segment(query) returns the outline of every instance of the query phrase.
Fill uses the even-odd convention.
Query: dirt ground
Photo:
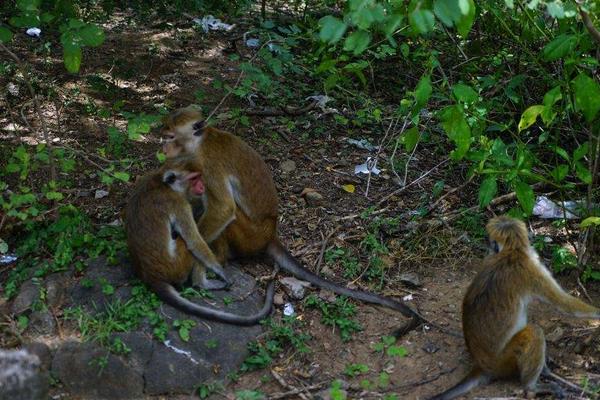
[[[410,188],[382,203],[382,199],[398,188],[387,165],[381,164],[383,173],[369,182],[369,199],[364,196],[368,179],[354,175],[354,165],[364,162],[368,152],[348,144],[346,137],[380,142],[385,126],[369,129],[343,128],[333,123],[332,117],[315,110],[298,118],[292,128],[285,119],[252,117],[249,129],[226,113],[234,106],[247,107],[231,97],[221,106],[216,124],[241,136],[260,152],[272,169],[280,197],[280,232],[282,240],[303,263],[311,269],[317,267],[325,238],[327,249],[337,245],[357,249],[366,232],[365,220],[358,215],[372,205],[377,216],[402,216],[403,224],[410,219],[406,213],[417,209],[430,197],[434,183],[443,178],[446,190],[462,185],[466,173],[459,165],[443,164]],[[118,18],[107,27],[107,40],[100,48],[85,51],[82,72],[78,75],[69,75],[64,71],[58,50],[40,58],[31,51],[41,45],[33,39],[18,40],[30,47],[14,49],[43,76],[52,80],[62,101],[44,104],[45,114],[55,116],[60,109],[60,119],[51,118],[49,127],[57,145],[65,144],[81,152],[82,175],[77,178],[78,189],[91,191],[103,188],[93,176],[94,149],[105,145],[108,121],[89,112],[89,107],[110,107],[118,99],[125,99],[125,110],[154,113],[156,104],[183,106],[194,102],[194,94],[199,88],[206,93],[204,100],[211,110],[221,99],[224,91],[213,89],[212,82],[219,79],[233,85],[238,77],[237,63],[229,59],[230,38],[244,31],[206,34],[191,29],[188,21],[183,21],[167,30],[160,27],[135,30]],[[398,341],[409,351],[405,357],[390,360],[373,351],[371,346],[403,321],[400,315],[386,309],[359,304],[357,318],[364,330],[345,344],[337,332],[322,324],[318,311],[300,309],[300,316],[308,326],[310,353],[300,355],[289,349],[270,367],[280,379],[267,369],[241,375],[239,381],[228,386],[221,396],[232,398],[235,390],[256,389],[273,396],[297,388],[308,387],[303,398],[311,398],[320,388],[327,389],[335,378],[348,382],[348,398],[377,399],[394,392],[402,399],[423,399],[456,383],[469,370],[469,358],[462,339],[426,325]],[[462,295],[478,269],[477,260],[483,256],[482,242],[454,223],[435,228],[403,229],[389,233],[384,239],[390,251],[382,294],[401,297],[412,295],[410,303],[418,307],[429,320],[449,330],[460,331],[460,307]],[[566,319],[544,306],[535,304],[529,315],[545,329],[550,368],[572,381],[581,383],[583,378],[600,385],[600,338],[597,323]],[[72,196],[72,202],[87,211],[97,223],[108,223],[118,218],[130,185],[116,183],[110,189],[110,195],[100,200]],[[158,165],[154,155],[160,143],[153,131],[127,150],[134,161],[129,172],[134,176]],[[0,118],[2,144],[16,145],[21,140],[35,145],[41,138],[30,137],[17,109],[4,109]],[[425,144],[416,151],[409,167],[408,182],[415,180],[445,159],[445,155]],[[496,383],[470,392],[468,398],[488,397],[505,398],[522,396],[516,383]],[[475,186],[468,186],[445,199],[439,213],[476,204]],[[359,384],[362,379],[374,380],[384,369],[390,376],[390,385],[384,388],[360,391]],[[568,291],[582,297],[584,293],[575,274],[564,274],[559,279]],[[313,188],[325,198],[319,206],[308,206],[300,194],[304,188]],[[350,379],[343,373],[349,363],[362,363],[371,367],[368,373]],[[408,288],[400,282],[399,275],[408,272],[417,273],[423,284],[417,288]],[[110,83],[110,90],[96,91],[90,83],[91,76],[99,76]],[[588,294],[596,305],[600,304],[600,284],[585,284]],[[534,230],[561,234],[542,221],[534,221]],[[280,165],[288,159],[296,162],[295,170],[284,173]],[[318,124],[328,126],[324,134],[307,138]],[[341,101],[333,105],[348,116],[354,112]],[[344,281],[338,266],[332,265],[333,280]],[[252,57],[249,49],[238,46],[242,59]],[[355,184],[356,193],[348,193],[341,188],[346,184]],[[504,212],[509,205],[493,209],[497,213]],[[14,121],[17,131],[4,128]],[[595,340],[585,342],[595,333]],[[486,212],[481,221],[492,215]]]

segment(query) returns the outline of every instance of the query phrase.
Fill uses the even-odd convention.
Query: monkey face
[[[166,184],[173,190],[179,193],[185,193],[195,197],[200,196],[204,194],[205,188],[199,172],[182,171],[170,169],[164,172],[162,180]]]
[[[197,108],[190,106],[176,111],[166,117],[163,121],[162,135],[166,141],[163,147],[163,151],[169,159],[182,154],[193,154],[197,152],[198,147],[201,143],[203,135],[204,122],[201,113]]]

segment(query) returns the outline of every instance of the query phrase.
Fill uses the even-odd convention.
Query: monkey
[[[421,315],[403,302],[369,292],[353,290],[318,276],[301,265],[282,244],[277,236],[278,202],[277,191],[269,168],[259,154],[240,138],[230,133],[205,125],[200,108],[189,106],[174,111],[163,119],[162,135],[167,139],[162,149],[167,158],[166,165],[183,166],[192,171],[202,170],[207,194],[203,198],[204,214],[197,220],[200,233],[211,246],[219,262],[223,263],[235,257],[248,257],[261,254],[267,254],[283,269],[295,276],[327,290],[359,300],[388,307],[397,310],[411,321],[395,331],[394,336],[399,337],[420,325],[425,320]]]
[[[226,287],[230,284],[220,264],[198,231],[188,198],[204,195],[204,186],[199,172],[193,172],[169,168],[164,168],[148,174],[138,179],[127,203],[125,226],[128,246],[134,270],[137,276],[155,292],[162,301],[189,314],[217,321],[240,325],[252,325],[257,323],[271,312],[275,283],[271,281],[267,289],[265,303],[258,313],[248,316],[241,316],[196,304],[182,297],[175,288],[190,277],[194,286],[201,286],[215,289]],[[223,282],[208,280],[205,275],[206,270],[204,266],[214,272]]]
[[[586,303],[566,293],[552,276],[550,272],[541,262],[538,254],[530,244],[525,224],[521,221],[507,216],[491,218],[486,227],[490,242],[491,252],[483,261],[483,268],[476,276],[466,291],[462,308],[462,322],[465,342],[474,364],[470,373],[456,385],[448,390],[431,398],[431,400],[448,400],[462,395],[477,386],[488,383],[495,379],[518,377],[528,395],[535,393],[540,374],[553,375],[546,366],[545,353],[546,345],[543,330],[538,326],[527,321],[527,308],[530,301],[537,298],[554,306],[562,312],[581,318],[600,319],[600,309]]]

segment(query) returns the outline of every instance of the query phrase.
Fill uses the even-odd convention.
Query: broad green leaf
[[[101,28],[94,24],[89,24],[81,29],[79,33],[85,46],[96,47],[103,43],[105,39],[105,34]]]
[[[391,357],[395,356],[398,357],[405,357],[408,353],[408,352],[406,348],[402,346],[392,345],[394,346],[390,346],[387,350],[387,355]]]
[[[535,121],[545,108],[545,106],[540,105],[530,106],[527,110],[525,110],[521,116],[521,120],[519,122],[519,132],[530,127]]]
[[[580,227],[583,228],[585,228],[589,227],[593,225],[600,225],[600,217],[598,217],[593,216],[585,219],[580,223]]]
[[[130,178],[130,176],[128,173],[124,172],[116,172],[112,175],[114,175],[114,177],[124,182],[128,182]]]
[[[534,206],[535,200],[535,196],[533,191],[530,185],[521,181],[517,181],[515,185],[515,190],[518,201],[526,215],[531,215]]]
[[[600,109],[600,87],[595,80],[584,73],[581,73],[572,81],[575,99],[575,106],[576,110],[580,111],[584,114],[585,118],[588,123],[592,122],[597,113]]]
[[[569,169],[568,165],[562,164],[555,167],[550,173],[550,175],[556,183],[560,182],[564,180],[568,173]]]
[[[382,30],[387,36],[391,36],[401,25],[403,21],[404,16],[401,14],[392,14],[387,20]]]
[[[51,192],[47,192],[46,195],[45,195],[48,200],[62,200],[64,197],[62,193],[53,191]]]
[[[478,96],[477,92],[468,85],[460,83],[453,85],[452,91],[457,100],[467,104],[472,103],[478,100]]]
[[[544,60],[549,61],[553,61],[562,58],[572,51],[577,44],[577,36],[568,34],[561,34],[545,46],[542,53]]]
[[[18,16],[11,17],[9,20],[10,24],[16,27],[22,28],[39,26],[40,20],[39,16],[36,12],[36,14],[25,14]]]
[[[2,26],[0,26],[0,42],[6,43],[12,40],[13,35],[11,31],[9,29]]]
[[[81,47],[77,45],[63,45],[63,54],[64,64],[68,72],[72,73],[76,73],[79,71],[81,63],[82,55]]]
[[[587,141],[583,143],[578,147],[578,148],[574,150],[573,155],[573,159],[574,161],[578,161],[580,160],[588,154],[589,150],[589,145]]]
[[[434,14],[429,10],[416,9],[409,14],[409,22],[412,28],[418,33],[422,34],[427,33],[433,30],[435,22]]]
[[[368,46],[371,40],[371,36],[369,32],[363,30],[359,30],[354,32],[347,37],[344,43],[344,50],[348,51],[352,51],[354,55],[358,55],[362,53]]]
[[[418,129],[415,125],[413,128],[407,129],[404,133],[401,138],[401,142],[404,146],[406,151],[410,152],[414,149],[417,144],[419,140],[420,136]]]
[[[555,153],[567,161],[570,161],[570,158],[568,154],[564,149],[559,146],[555,146],[553,150],[554,150]]]
[[[426,105],[432,93],[431,79],[429,75],[424,75],[420,80],[417,85],[415,89],[415,102],[416,100],[415,109],[418,110],[422,108],[422,107]]]
[[[8,252],[8,245],[4,240],[0,239],[0,254],[4,254]]]
[[[514,0],[504,0],[506,6],[510,9],[514,9]]]
[[[453,27],[455,23],[459,21],[462,16],[458,0],[434,0],[433,5],[433,9],[435,16],[447,26],[449,27]]]
[[[552,17],[554,18],[561,19],[565,17],[565,11],[563,5],[561,1],[555,1],[553,2],[548,2],[546,5],[548,14]]]
[[[483,181],[480,187],[478,197],[479,203],[479,207],[482,208],[487,206],[495,196],[497,192],[497,181],[495,177],[491,176]]]
[[[544,96],[543,103],[545,106],[549,107],[553,106],[556,102],[562,99],[562,95],[561,88],[560,86],[557,86],[547,92]]]
[[[592,180],[592,175],[588,168],[582,163],[578,161],[574,163],[575,171],[576,174],[579,179],[586,184],[591,184]]]
[[[347,28],[347,26],[344,22],[339,19],[332,16],[327,16],[322,18],[319,22],[321,29],[319,35],[321,40],[330,43],[334,43],[340,40],[344,34]]]
[[[456,28],[459,34],[464,38],[467,36],[471,29],[475,20],[476,8],[474,0],[459,0],[460,7],[463,14],[460,20],[456,24]]]
[[[445,107],[439,114],[442,121],[442,126],[451,140],[455,143],[457,148],[451,152],[451,158],[455,160],[459,160],[463,158],[469,149],[471,141],[471,130],[466,120],[462,106],[458,105]]]
[[[16,5],[19,10],[24,11],[37,11],[41,3],[41,0],[17,0],[17,1]]]

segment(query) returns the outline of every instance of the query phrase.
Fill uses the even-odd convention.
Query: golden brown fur
[[[497,242],[501,250],[486,257],[483,262],[483,269],[477,275],[469,287],[463,301],[462,319],[464,335],[467,348],[473,359],[474,367],[472,373],[457,385],[433,399],[448,400],[463,394],[473,387],[493,379],[515,377],[519,378],[526,390],[534,391],[540,374],[545,366],[545,342],[543,330],[535,325],[527,322],[527,307],[530,301],[536,298],[554,305],[559,311],[583,318],[600,318],[600,310],[564,292],[539,259],[534,249],[530,246],[524,222],[508,217],[499,217],[491,220],[486,227],[491,240]]]
[[[198,223],[199,229],[221,262],[234,257],[242,257],[265,253],[269,255],[284,269],[301,279],[307,280],[320,287],[357,299],[393,308],[412,319],[410,323],[398,331],[398,336],[417,326],[421,320],[418,314],[402,302],[367,292],[352,290],[324,279],[306,269],[296,261],[278,240],[277,231],[278,202],[276,189],[269,168],[257,152],[239,138],[225,131],[203,126],[202,115],[197,108],[190,106],[176,111],[164,119],[163,133],[168,140],[163,149],[168,158],[167,166],[179,166],[194,171],[202,171],[206,187],[205,211]]]

